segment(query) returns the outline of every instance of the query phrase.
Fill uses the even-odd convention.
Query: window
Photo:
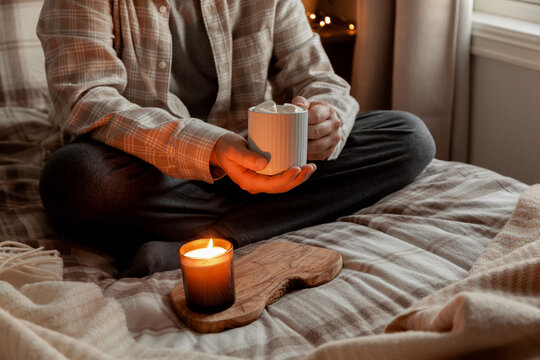
[[[474,0],[474,13],[473,18],[471,51],[473,55],[490,58],[501,61],[540,71],[540,0]]]
[[[540,0],[514,0],[516,1],[528,3],[540,5]]]
[[[540,0],[474,0],[474,10],[476,11],[488,13],[535,23],[540,23]]]

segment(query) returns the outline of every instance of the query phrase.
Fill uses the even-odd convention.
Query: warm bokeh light
[[[306,16],[308,19],[312,30],[321,34],[325,34],[328,36],[335,36],[330,34],[338,33],[342,32],[347,35],[350,36],[354,35],[356,31],[356,25],[348,20],[342,17],[329,15],[321,11],[306,11]]]

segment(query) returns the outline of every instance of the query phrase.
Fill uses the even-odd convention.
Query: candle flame
[[[218,256],[227,252],[227,249],[220,246],[214,246],[212,237],[210,239],[207,246],[188,251],[183,255],[190,258],[205,259],[209,259]]]

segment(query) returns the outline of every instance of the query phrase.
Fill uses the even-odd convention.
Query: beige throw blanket
[[[326,344],[315,350],[307,359],[327,359],[331,360],[359,358],[364,359],[441,359],[458,357],[496,359],[527,359],[540,358],[540,185],[534,185],[523,193],[509,221],[473,266],[468,277],[434,293],[412,307],[406,312],[392,321],[386,328],[387,334],[355,338]]]

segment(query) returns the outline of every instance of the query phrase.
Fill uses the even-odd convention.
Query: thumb
[[[305,107],[303,108],[309,109],[310,103],[305,97],[301,96],[296,96],[296,97],[292,99],[292,104],[301,107]]]
[[[229,144],[226,151],[226,157],[230,160],[245,168],[256,171],[262,170],[266,167],[268,162],[266,158],[260,154],[251,150],[247,146],[247,141],[243,138],[237,135]]]
[[[258,171],[262,170],[266,167],[268,162],[265,157],[257,153],[252,151],[245,147],[235,148],[236,151],[231,154],[231,159],[240,165],[246,168],[254,171]]]

